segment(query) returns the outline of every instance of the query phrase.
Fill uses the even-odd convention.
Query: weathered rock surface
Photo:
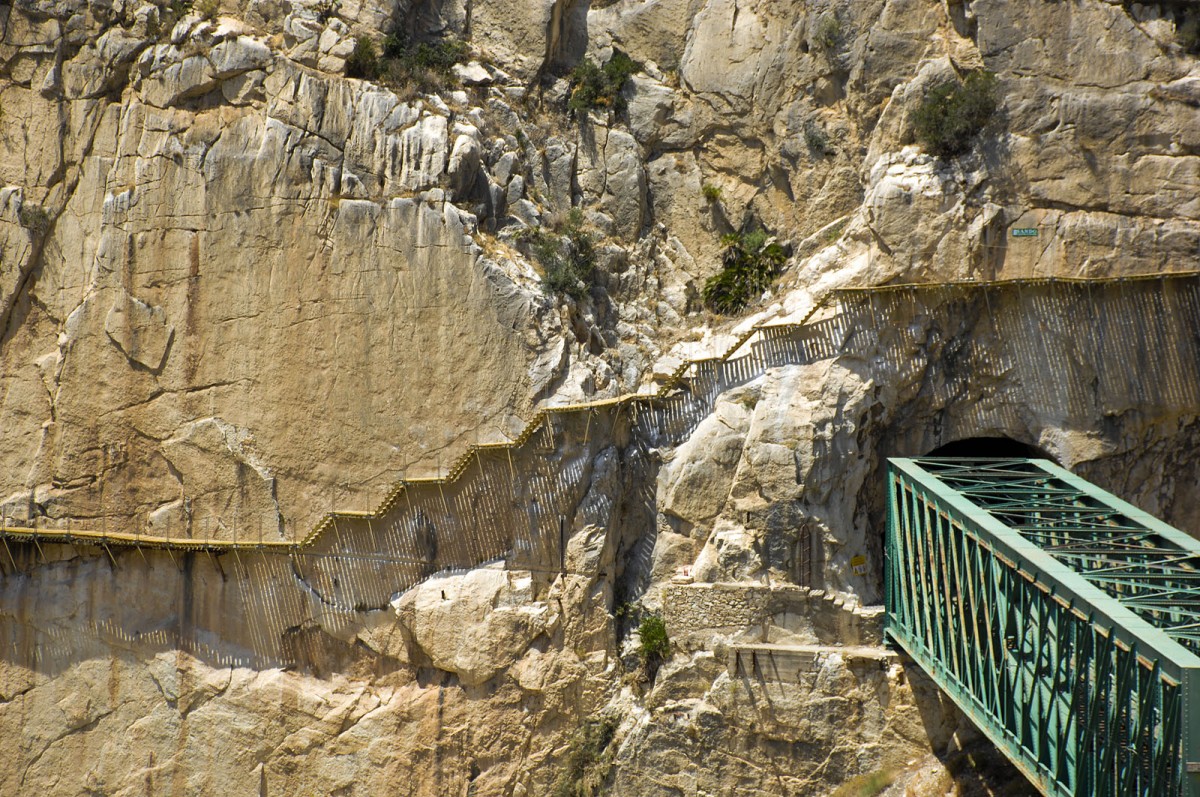
[[[558,333],[541,297],[481,260],[474,240],[477,218],[447,202],[442,183],[457,197],[473,194],[481,165],[480,132],[437,102],[400,103],[392,92],[304,70],[249,34],[189,17],[177,23],[167,44],[112,26],[96,42],[96,55],[108,68],[133,64],[104,83],[45,92],[15,79],[5,94],[4,127],[34,143],[57,138],[57,114],[72,114],[59,150],[0,162],[0,179],[9,184],[4,221],[3,319],[16,327],[3,349],[6,413],[0,448],[19,467],[1,480],[0,495],[27,494],[34,514],[163,529],[164,513],[175,513],[174,534],[260,533],[300,535],[335,504],[367,506],[405,469],[450,461],[461,441],[495,437],[512,429],[512,414],[557,377],[556,369],[526,371]],[[267,494],[243,486],[243,458],[218,445],[202,467],[175,468],[173,446],[201,421],[235,428],[252,444]],[[55,52],[51,33],[19,32],[28,12],[17,10],[10,23],[11,56],[41,64]],[[63,73],[95,75],[86,46]],[[104,92],[124,92],[121,103],[103,99]]]
[[[433,667],[456,675],[463,686],[472,687],[487,682],[522,656],[536,637],[553,632],[559,620],[547,603],[533,600],[532,580],[528,577],[514,579],[511,571],[479,569],[465,575],[433,578],[405,594],[397,606],[398,615],[416,647],[418,656],[423,655]]]
[[[368,509],[399,476],[440,470],[471,442],[514,437],[536,404],[612,396],[730,344],[732,323],[699,314],[702,283],[720,268],[721,235],[761,225],[792,248],[785,275],[752,317],[803,316],[836,285],[1049,275],[1105,276],[1200,268],[1200,66],[1175,42],[1176,12],[1153,4],[979,0],[755,3],[744,0],[343,1],[255,0],[208,20],[170,4],[21,0],[0,9],[0,498],[6,520],[199,537],[297,537],[330,508]],[[1082,475],[1195,533],[1197,413],[1150,409],[1137,389],[1106,403],[1060,384],[1091,385],[1095,375],[1078,362],[1022,383],[979,360],[968,378],[948,371],[953,341],[986,352],[996,331],[970,326],[961,335],[901,314],[893,323],[921,333],[912,348],[783,368],[725,395],[681,446],[637,454],[663,458],[656,477],[617,445],[587,463],[529,477],[581,479],[560,559],[542,570],[441,573],[374,609],[338,607],[295,569],[216,559],[203,563],[47,546],[0,562],[0,736],[0,793],[394,794],[544,794],[552,791],[583,720],[612,716],[609,785],[621,794],[827,794],[852,778],[887,771],[911,794],[966,786],[932,755],[971,736],[920,675],[861,651],[818,650],[786,684],[743,662],[798,644],[836,647],[875,615],[852,604],[878,600],[881,461],[967,436],[1003,435],[1039,446]],[[791,591],[801,582],[851,601],[822,637],[813,616],[782,611],[676,649],[650,684],[638,668],[628,603],[657,608],[674,578]],[[1001,110],[965,155],[935,159],[916,144],[909,116],[931,85],[980,66],[997,73]],[[381,38],[398,21],[417,37],[462,36],[473,49],[438,95],[343,76],[358,41]],[[557,229],[573,206],[584,210],[599,265],[588,297],[546,297],[527,228]],[[642,62],[615,105],[567,115],[568,71],[586,57],[602,63],[617,49]],[[326,566],[334,588],[371,567],[346,558]],[[249,654],[284,647],[295,671]],[[532,489],[516,512],[541,513]],[[283,618],[284,591],[302,608]]]

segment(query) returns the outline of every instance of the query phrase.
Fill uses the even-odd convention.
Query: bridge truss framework
[[[888,526],[885,553],[886,631],[1045,795],[1193,797],[1200,794],[1200,544],[1196,540],[1046,460],[922,459],[890,460]]]

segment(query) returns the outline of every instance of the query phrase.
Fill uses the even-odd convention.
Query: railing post
[[[1182,696],[1181,704],[1182,746],[1181,752],[1182,766],[1182,797],[1200,797],[1200,668],[1187,668],[1183,673],[1181,690]]]
[[[894,616],[898,608],[896,601],[894,567],[899,566],[898,533],[898,510],[896,498],[896,475],[890,463],[886,469],[887,508],[888,507],[883,558],[884,583],[883,587],[885,607],[884,618],[884,638],[890,640],[895,622]]]

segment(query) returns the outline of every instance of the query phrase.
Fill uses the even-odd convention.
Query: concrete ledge
[[[788,682],[804,680],[804,676],[820,671],[834,656],[839,657],[845,666],[854,671],[885,670],[899,660],[899,655],[885,648],[870,646],[789,645],[769,644],[735,644],[728,648],[726,663],[729,674],[736,678],[749,677],[758,680]]]

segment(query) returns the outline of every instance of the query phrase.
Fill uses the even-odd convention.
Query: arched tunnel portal
[[[989,436],[965,438],[943,444],[927,452],[925,456],[934,457],[997,458],[1013,458],[1046,459],[1057,462],[1056,458],[1039,447],[1006,437]]]

